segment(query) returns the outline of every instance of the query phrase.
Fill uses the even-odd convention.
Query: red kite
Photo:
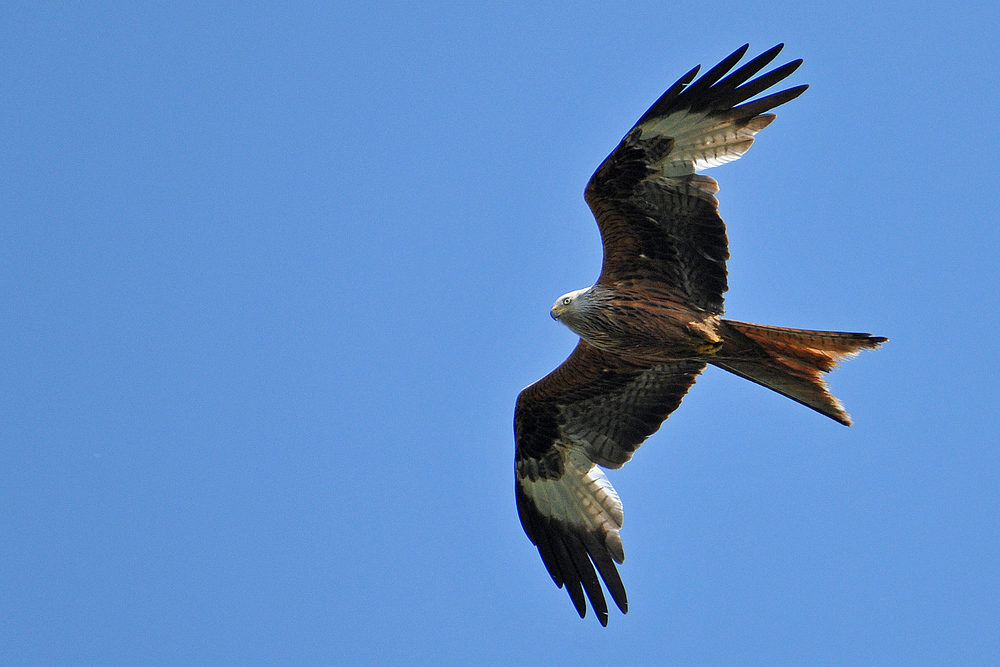
[[[723,319],[723,295],[727,290],[728,238],[718,210],[718,182],[695,172],[740,158],[751,146],[755,135],[775,119],[770,110],[799,96],[808,87],[802,84],[748,102],[798,69],[798,59],[750,80],[779,54],[780,44],[729,73],[748,51],[745,45],[695,81],[699,66],[686,73],[651,106],[591,177],[584,195],[597,221],[605,250],[602,270],[596,285],[560,296],[550,314],[581,337],[576,349],[560,367],[520,392],[514,413],[516,498],[520,521],[558,587],[565,587],[581,618],[586,615],[585,593],[602,626],[608,623],[608,609],[597,573],[620,610],[627,613],[626,593],[615,564],[625,560],[619,531],[623,523],[623,505],[601,468],[620,468],[676,408],[707,364],[712,364],[785,395],[847,426],[852,422],[837,399],[828,392],[822,376],[840,361],[888,340],[866,334],[787,329]]]

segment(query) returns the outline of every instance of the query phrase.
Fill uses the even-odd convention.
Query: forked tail
[[[822,375],[833,369],[840,360],[852,357],[864,349],[873,349],[889,339],[868,334],[802,330],[759,325],[723,319],[721,334],[725,342],[722,348],[710,360],[712,364],[771,389],[805,405],[845,425],[852,424],[850,417],[836,398],[830,394]]]

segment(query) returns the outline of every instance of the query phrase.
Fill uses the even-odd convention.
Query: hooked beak
[[[557,320],[559,319],[559,311],[554,307],[550,310],[550,314],[552,318],[552,319]]]

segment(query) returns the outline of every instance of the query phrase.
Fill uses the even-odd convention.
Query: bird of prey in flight
[[[718,182],[697,171],[738,159],[751,147],[755,135],[774,120],[771,110],[799,96],[808,86],[800,85],[753,99],[794,72],[802,60],[793,61],[753,78],[779,54],[780,44],[733,70],[749,48],[747,44],[697,79],[698,66],[683,76],[650,107],[592,175],[584,196],[598,224],[603,244],[603,266],[596,285],[560,296],[550,314],[581,337],[577,347],[562,365],[519,393],[515,410],[515,490],[520,522],[558,587],[565,587],[580,617],[586,616],[585,593],[602,626],[608,623],[608,608],[597,574],[621,611],[627,612],[627,595],[615,564],[625,560],[622,543],[623,505],[601,468],[620,468],[678,406],[708,363],[769,388],[848,426],[852,422],[838,400],[828,392],[823,377],[837,362],[888,340],[867,334],[789,329],[722,319],[729,253],[725,225],[718,212]]]

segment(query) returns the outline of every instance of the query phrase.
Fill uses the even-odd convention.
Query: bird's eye
[[[571,305],[572,299],[567,297],[562,300],[562,304],[565,306]]]

